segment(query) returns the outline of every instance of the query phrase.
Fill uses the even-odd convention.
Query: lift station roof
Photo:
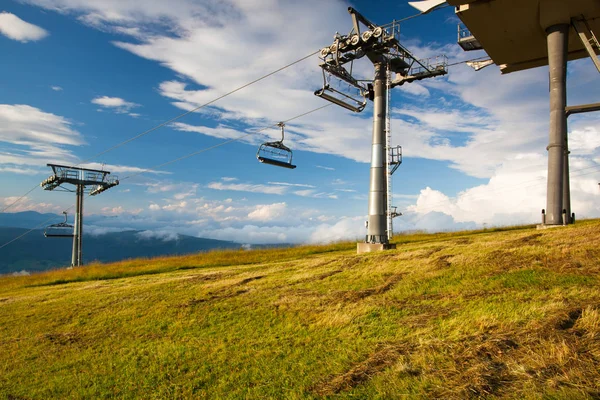
[[[583,20],[592,32],[600,33],[600,0],[446,0],[449,4],[456,7],[456,13],[494,62],[500,67],[502,74],[548,65],[547,38],[544,27],[555,25],[558,20],[562,23],[570,23],[571,19]],[[569,37],[568,57],[569,61],[590,56],[572,25]]]

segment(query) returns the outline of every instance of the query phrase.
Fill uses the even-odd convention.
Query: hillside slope
[[[541,231],[529,228],[522,229],[397,237],[398,250],[383,253],[355,255],[355,243],[276,250],[214,252],[193,256],[132,261],[29,276],[0,278],[0,397],[36,399],[59,398],[323,398],[532,398],[600,398],[600,221],[582,221],[575,226]]]
[[[237,249],[241,247],[239,243],[194,237],[183,235],[176,235],[172,238],[166,238],[159,236],[149,236],[140,231],[125,231],[121,232],[112,232],[97,236],[91,235],[84,235],[83,257],[86,263],[92,260],[100,262],[113,262],[130,258],[188,254],[217,249]],[[38,272],[69,266],[71,262],[72,238],[45,238],[42,230],[35,230],[0,251],[0,275],[19,271]],[[0,227],[0,244],[6,243],[30,231],[22,228]]]

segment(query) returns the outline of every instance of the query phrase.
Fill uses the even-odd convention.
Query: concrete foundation
[[[542,230],[546,229],[559,228],[565,227],[567,225],[552,225],[540,224],[536,226],[537,231],[538,230]]]
[[[382,251],[387,250],[396,249],[396,244],[392,244],[386,243],[388,244],[380,243],[359,243],[361,242],[357,243],[357,254],[361,254],[364,253]]]

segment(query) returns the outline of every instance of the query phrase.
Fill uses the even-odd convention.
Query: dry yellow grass
[[[217,252],[184,257],[136,260],[22,277],[0,278],[0,398],[290,398],[436,398],[591,399],[600,397],[600,221],[583,221],[572,227],[543,231],[527,228],[504,230],[398,236],[398,250],[384,253],[355,255],[355,243],[273,250]]]

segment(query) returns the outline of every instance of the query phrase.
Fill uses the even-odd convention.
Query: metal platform
[[[483,48],[481,44],[477,38],[473,35],[469,29],[465,27],[460,23],[458,26],[458,43],[464,51],[469,51],[482,50]]]

